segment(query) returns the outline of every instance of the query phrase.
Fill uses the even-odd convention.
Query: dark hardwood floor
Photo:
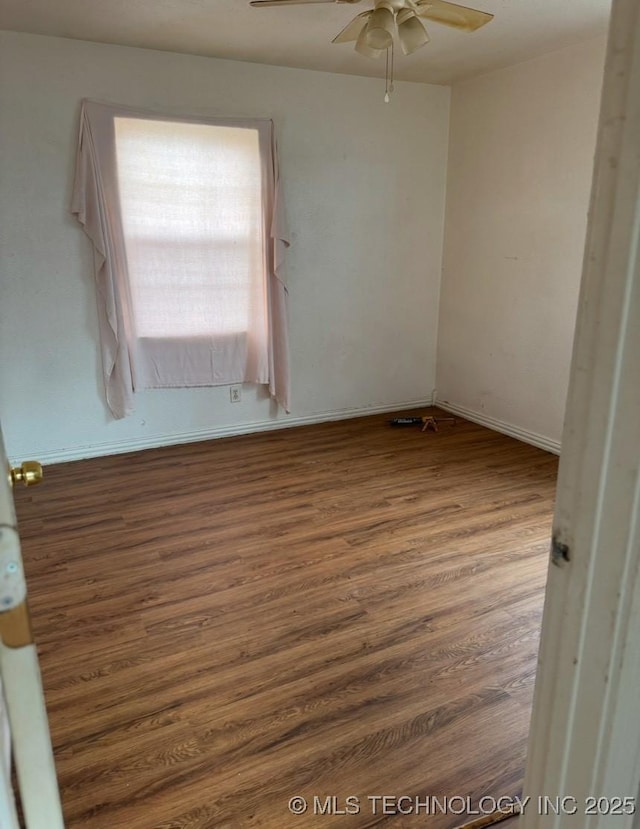
[[[556,457],[464,421],[435,433],[387,427],[383,416],[373,417],[51,466],[41,487],[15,492],[32,610],[68,829],[293,829],[297,827],[378,827],[443,829],[465,823],[465,815],[386,814],[372,796],[509,796],[521,790],[546,571],[557,463]],[[313,795],[344,810],[347,796],[359,797],[359,814],[314,814]],[[301,817],[289,813],[289,798],[305,796],[310,808]]]

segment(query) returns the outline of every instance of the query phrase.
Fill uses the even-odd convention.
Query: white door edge
[[[524,794],[532,798],[520,823],[522,829],[572,827],[630,829],[640,822],[613,798],[637,797],[640,785],[640,3],[636,0],[614,0],[608,47],[589,225],[560,466],[554,528],[556,563],[550,562]],[[556,814],[538,801],[538,797],[568,797]]]

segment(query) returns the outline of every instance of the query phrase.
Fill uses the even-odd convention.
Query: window
[[[122,416],[132,409],[132,392],[144,388],[215,385],[242,382],[267,383],[273,396],[288,410],[288,354],[286,328],[286,292],[278,267],[286,241],[282,226],[272,122],[165,117],[84,101],[73,209],[94,244],[107,400],[115,416]]]

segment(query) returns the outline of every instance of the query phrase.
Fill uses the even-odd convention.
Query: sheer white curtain
[[[83,101],[72,210],[93,242],[104,375],[108,406],[117,418],[131,412],[133,391],[140,388],[215,385],[242,381],[268,384],[272,395],[287,411],[289,407],[289,372],[286,291],[281,272],[282,254],[287,243],[279,187],[276,149],[272,121],[174,117]]]

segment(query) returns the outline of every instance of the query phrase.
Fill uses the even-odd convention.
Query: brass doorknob
[[[41,464],[36,461],[25,461],[18,467],[10,469],[10,476],[11,484],[15,486],[19,482],[23,483],[25,486],[29,486],[39,484],[43,478],[43,469]]]

